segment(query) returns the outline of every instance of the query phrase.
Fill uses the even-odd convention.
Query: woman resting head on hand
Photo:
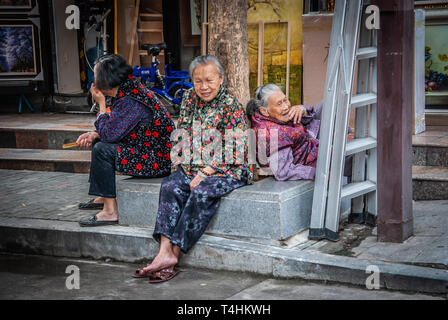
[[[81,148],[92,148],[90,174],[89,180],[90,184],[89,195],[97,197],[79,205],[79,209],[86,210],[102,210],[89,219],[80,221],[80,225],[84,227],[95,227],[113,224],[118,224],[118,210],[116,198],[115,172],[117,171],[125,175],[144,177],[156,177],[169,175],[171,167],[170,155],[171,149],[170,138],[171,132],[176,128],[167,111],[161,104],[152,91],[143,86],[138,79],[132,77],[133,68],[127,64],[123,57],[112,54],[101,57],[96,61],[94,69],[94,82],[91,88],[92,97],[99,106],[100,111],[95,124],[96,130],[82,135],[78,138],[77,145]],[[111,97],[110,113],[106,108],[106,96]]]
[[[269,166],[276,179],[281,181],[288,180],[314,179],[319,144],[317,137],[320,121],[315,119],[316,113],[313,107],[309,106],[292,106],[289,100],[278,86],[274,84],[267,84],[256,89],[255,94],[255,99],[249,101],[246,110],[248,116],[256,133],[257,141],[257,145],[265,146],[266,150],[264,155],[258,149],[257,156],[257,160],[261,166]],[[278,141],[272,140],[278,137]]]

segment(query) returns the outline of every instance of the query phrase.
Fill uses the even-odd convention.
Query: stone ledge
[[[256,273],[281,278],[294,278],[354,284],[365,287],[366,280],[369,275],[366,271],[368,266],[374,265],[380,269],[380,288],[432,293],[448,293],[448,273],[444,270],[346,257],[293,249],[287,249],[204,235],[188,255],[182,255],[181,266],[202,267],[212,269]],[[34,219],[7,218],[3,217],[0,221],[0,251],[5,252],[34,254],[69,257],[101,259],[108,258],[125,262],[146,262],[157,254],[159,245],[152,237],[152,229],[118,226],[89,229],[81,228],[77,223]]]
[[[267,178],[236,190],[221,199],[221,203],[217,213],[207,229],[207,233],[223,236],[237,236],[278,241],[284,240],[308,228],[310,222],[314,185],[314,181],[295,181],[279,182],[271,178]],[[117,183],[117,197],[120,215],[120,224],[129,226],[148,227],[154,227],[157,213],[160,187],[162,179],[142,179],[128,178]]]

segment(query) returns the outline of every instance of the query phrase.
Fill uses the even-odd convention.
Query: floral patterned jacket
[[[116,163],[116,170],[125,175],[141,177],[156,177],[165,176],[170,173],[171,165],[170,153],[172,147],[170,137],[175,128],[174,123],[165,107],[159,101],[152,91],[143,86],[138,79],[130,77],[120,86],[117,96],[112,100],[111,114],[100,114],[95,124],[96,128],[101,140],[105,142],[118,144]]]
[[[224,177],[229,177],[239,180],[246,180],[250,185],[253,181],[253,169],[248,162],[247,124],[244,110],[241,105],[225,86],[221,86],[216,98],[207,103],[198,96],[193,88],[185,92],[180,112],[178,124],[178,130],[182,131],[182,141],[174,141],[173,152],[179,156],[182,152],[182,158],[172,156],[172,172],[176,171],[180,165],[187,175],[196,175],[200,169],[209,166],[216,170],[215,176]]]

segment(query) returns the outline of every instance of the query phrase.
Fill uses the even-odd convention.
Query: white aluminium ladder
[[[341,199],[353,199],[351,209],[353,213],[362,214],[365,210],[371,215],[376,216],[377,208],[377,195],[376,191],[377,171],[377,138],[376,107],[377,100],[376,31],[367,29],[363,22],[363,0],[336,0],[330,47],[324,102],[321,125],[319,151],[317,163],[315,184],[309,238],[314,240],[327,239],[333,241],[338,241]],[[352,182],[346,185],[342,186],[345,158],[353,155],[353,163]],[[347,142],[347,127],[349,123],[350,111],[356,109],[355,132],[355,139]],[[352,95],[356,62],[358,59],[358,78],[355,95]],[[366,201],[364,205],[364,194]]]

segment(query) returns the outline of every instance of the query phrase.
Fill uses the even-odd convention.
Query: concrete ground
[[[393,291],[377,290],[370,290],[361,287],[296,280],[283,280],[270,278],[252,274],[189,268],[182,268],[183,272],[169,282],[158,284],[150,284],[144,279],[133,279],[130,275],[141,266],[136,264],[75,259],[46,257],[40,256],[0,254],[0,300],[6,300],[159,300],[304,300],[445,300],[447,295],[434,295],[412,294]],[[79,268],[79,289],[68,290],[67,282],[71,285],[76,283],[69,278],[74,276],[73,270],[66,272],[71,265]]]

